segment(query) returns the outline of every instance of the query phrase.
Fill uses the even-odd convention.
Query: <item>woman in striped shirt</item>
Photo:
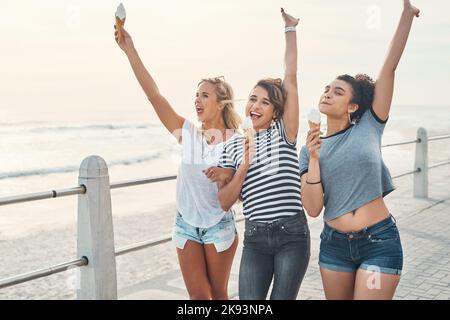
[[[281,10],[285,25],[285,36],[286,42],[285,61],[286,65],[284,79],[261,79],[252,90],[246,108],[246,115],[250,117],[255,134],[247,137],[238,136],[226,142],[219,166],[234,169],[236,173],[228,184],[222,183],[218,196],[223,209],[228,210],[240,196],[243,202],[243,212],[246,217],[244,239],[244,245],[239,274],[239,299],[266,299],[269,288],[273,278],[273,288],[269,299],[296,299],[310,256],[310,244],[309,231],[300,196],[300,177],[297,157],[296,142],[299,123],[299,109],[297,85],[297,49],[295,28],[299,21]]]

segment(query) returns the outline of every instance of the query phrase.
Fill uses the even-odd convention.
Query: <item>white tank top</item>
[[[212,166],[217,166],[223,151],[223,142],[216,144],[208,144],[206,140],[199,130],[190,122],[186,120],[183,125],[182,132],[181,155],[181,161],[177,178],[177,209],[185,221],[194,227],[203,228],[208,228],[214,226],[222,219],[226,212],[222,209],[218,200],[218,188],[217,183],[211,181],[206,177],[202,171]]]

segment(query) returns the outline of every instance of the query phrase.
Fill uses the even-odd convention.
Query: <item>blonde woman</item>
[[[177,180],[177,211],[173,235],[181,270],[190,299],[228,299],[227,289],[229,276],[238,241],[233,211],[222,209],[217,198],[218,184],[207,179],[203,171],[210,166],[217,164],[222,153],[224,142],[235,136],[240,120],[232,105],[233,93],[230,85],[220,78],[208,78],[200,81],[197,88],[195,103],[198,120],[201,124],[201,128],[197,128],[194,124],[179,115],[160,92],[155,82],[143,64],[129,34],[122,28],[123,37],[118,39],[117,30],[115,33],[116,41],[127,57],[137,79],[162,123],[178,140],[182,147],[182,157]],[[214,178],[218,181],[225,181],[228,177],[227,170],[215,171]]]

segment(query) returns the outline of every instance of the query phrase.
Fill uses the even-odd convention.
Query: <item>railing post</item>
[[[89,156],[83,160],[80,167],[79,174],[79,184],[85,186],[87,190],[85,194],[78,195],[78,232],[77,249],[78,257],[86,256],[88,260],[88,265],[84,266],[79,269],[79,281],[77,291],[77,298],[85,300],[96,299],[102,300],[117,299],[117,290],[116,267],[110,189],[110,185],[107,164],[100,156]]]
[[[414,173],[414,184],[413,188],[414,192],[414,197],[419,198],[428,198],[428,140],[427,131],[423,128],[419,128],[417,131],[417,138],[421,141],[416,144],[415,159],[414,170],[420,169],[419,172]]]

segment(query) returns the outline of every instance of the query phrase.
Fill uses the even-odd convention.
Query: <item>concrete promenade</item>
[[[417,199],[412,197],[412,176],[396,179],[397,190],[386,198],[388,206],[396,218],[404,250],[404,267],[402,277],[394,299],[427,299],[450,300],[450,165],[430,170],[430,176],[429,199]],[[135,285],[124,288],[119,292],[119,299],[184,299],[188,298],[180,271],[175,269]],[[318,264],[319,245],[320,241],[319,237],[323,224],[322,219],[309,219],[311,234],[311,260],[297,299],[324,299]],[[243,229],[244,225],[241,221],[238,225],[240,242],[233,265],[229,286],[229,293],[231,298],[237,299],[238,277],[239,265],[242,249]],[[174,250],[171,244],[166,244],[170,250]]]

